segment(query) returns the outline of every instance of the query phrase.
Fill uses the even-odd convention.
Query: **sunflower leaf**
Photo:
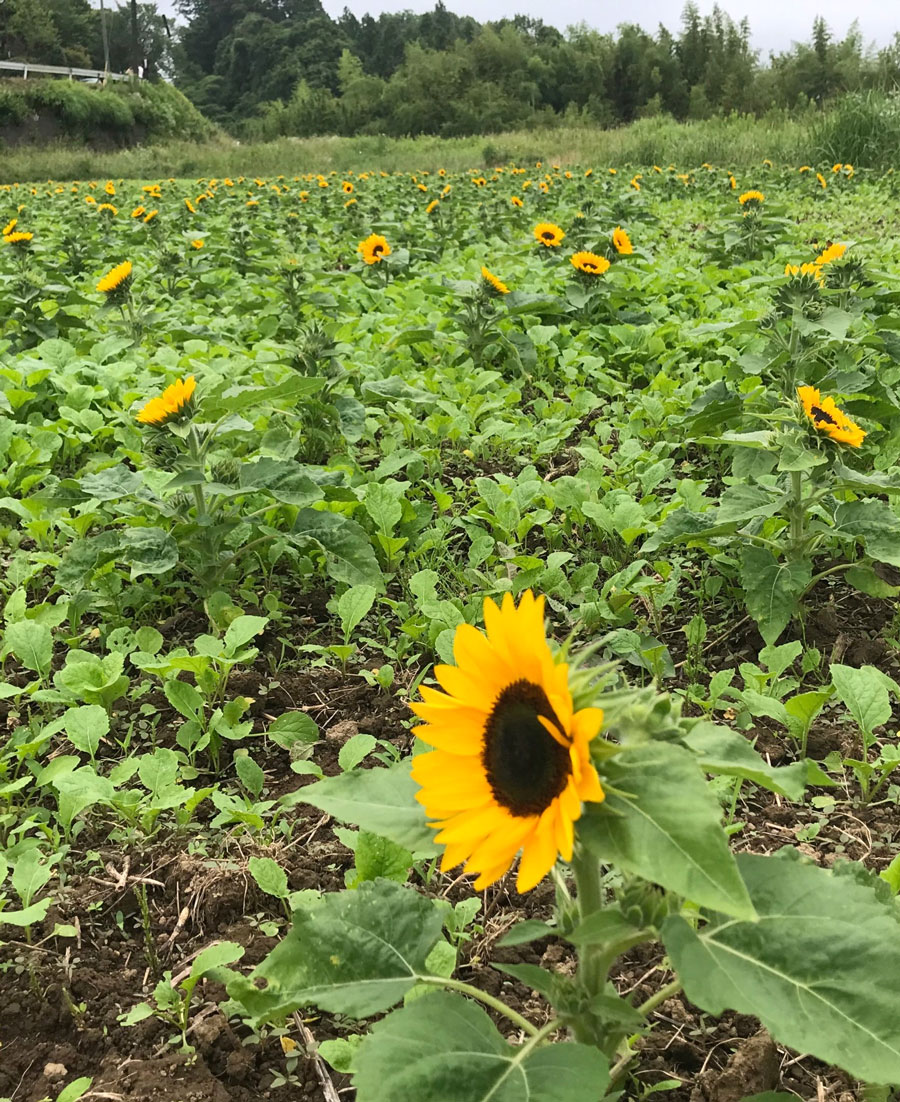
[[[302,800],[341,821],[380,835],[420,856],[433,856],[440,852],[434,841],[434,832],[426,824],[425,810],[414,798],[419,787],[410,775],[410,761],[406,760],[386,768],[352,770],[337,776],[326,778],[302,789]]]
[[[703,777],[700,765],[692,752],[673,744],[653,742],[625,748],[620,755],[602,764],[607,797],[602,803],[590,804],[577,827],[579,838],[599,859],[687,897],[694,902],[735,917],[752,920],[755,913],[721,824],[721,807]]]
[[[741,854],[737,862],[760,919],[754,923],[716,918],[698,932],[680,916],[669,916],[663,928],[663,941],[690,1001],[709,1013],[720,1014],[726,1007],[757,1017],[779,1042],[840,1067],[864,1082],[900,1083],[900,1019],[896,1012],[896,993],[900,984],[900,944],[897,912],[893,902],[881,902],[870,886],[796,859]]]
[[[705,721],[696,724],[684,738],[684,743],[696,754],[703,769],[709,773],[740,777],[769,790],[792,800],[801,800],[808,780],[807,766],[805,760],[781,767],[773,767],[758,754],[743,735],[726,727]]]
[[[354,1080],[358,1102],[396,1102],[404,1098],[423,1102],[523,1102],[594,1102],[604,1094],[609,1078],[607,1059],[595,1048],[580,1044],[564,1043],[535,1048],[510,1046],[481,1008],[459,996],[439,991],[392,1013],[374,1026],[357,1051]]]
[[[248,977],[236,976],[228,986],[230,996],[239,1000],[257,1022],[283,1016],[304,1006],[317,1006],[326,1011],[361,1018],[388,1010],[429,973],[425,961],[442,934],[442,917],[431,901],[412,889],[381,879],[361,883],[355,890],[329,894],[294,913],[294,923],[290,932]]]

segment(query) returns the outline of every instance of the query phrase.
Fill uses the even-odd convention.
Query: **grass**
[[[426,137],[395,139],[382,136],[291,138],[245,145],[223,138],[208,143],[172,142],[120,151],[102,152],[60,145],[43,148],[20,148],[5,152],[0,165],[0,183],[69,178],[140,178],[290,174],[375,168],[387,171],[445,168],[451,172],[512,161],[541,160],[554,163],[605,165],[697,164],[705,160],[721,165],[748,166],[766,158],[793,165],[814,158],[815,142],[809,124],[779,116],[772,118],[729,117],[681,124],[662,118],[640,120],[630,126],[608,130],[568,127],[453,139]]]

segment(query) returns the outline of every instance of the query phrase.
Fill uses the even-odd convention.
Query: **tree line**
[[[835,38],[822,18],[815,19],[809,39],[764,59],[752,48],[749,20],[735,21],[717,6],[704,17],[692,1],[685,5],[677,32],[660,25],[653,34],[634,24],[622,24],[614,34],[602,34],[582,24],[562,31],[525,15],[486,23],[452,13],[438,0],[433,11],[418,15],[408,11],[358,18],[349,11],[332,20],[318,0],[177,0],[182,23],[173,29],[152,3],[139,3],[136,52],[127,4],[105,13],[111,68],[127,68],[136,53],[147,61],[150,75],[171,78],[207,117],[247,137],[377,134],[458,136],[564,122],[611,126],[662,113],[683,121],[736,112],[756,115],[823,104],[844,92],[875,88],[890,91],[900,88],[900,31],[883,50],[868,49],[855,23],[843,38]],[[104,65],[101,13],[84,0],[0,0],[0,56],[50,63]]]

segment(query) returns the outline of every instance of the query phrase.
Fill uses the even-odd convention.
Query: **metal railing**
[[[125,81],[136,78],[131,74],[116,73],[84,68],[35,64],[25,62],[0,60],[0,76],[5,72],[12,72],[26,80],[30,73],[66,77],[71,80],[102,82],[106,80]]]

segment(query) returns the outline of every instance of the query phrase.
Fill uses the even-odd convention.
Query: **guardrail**
[[[4,72],[11,72],[19,75],[24,79],[28,78],[29,73],[68,77],[71,80],[103,82],[105,80],[124,81],[136,78],[131,74],[124,74],[84,68],[46,65],[24,62],[0,60],[0,76]]]

